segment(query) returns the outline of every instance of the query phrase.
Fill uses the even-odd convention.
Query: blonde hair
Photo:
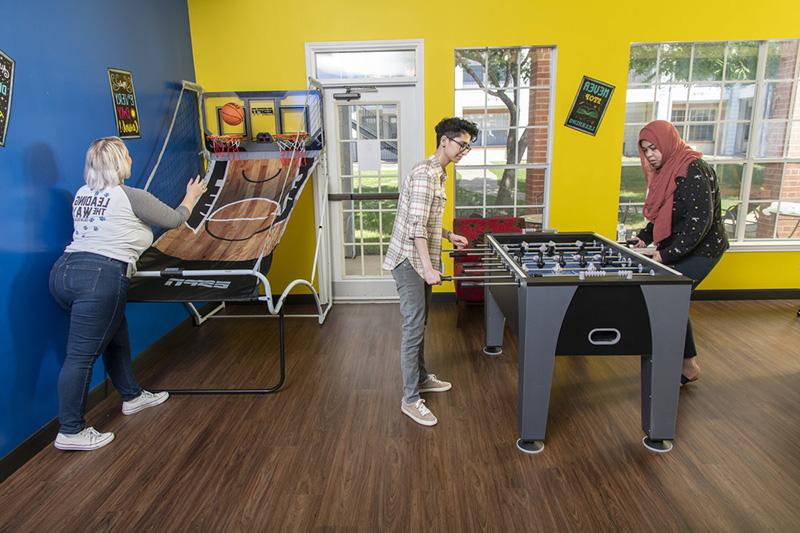
[[[93,190],[101,190],[117,186],[130,176],[131,168],[128,158],[128,151],[122,140],[118,137],[104,137],[93,142],[87,150],[85,162],[84,177],[86,184]]]

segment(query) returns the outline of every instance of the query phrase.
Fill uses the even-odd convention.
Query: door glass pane
[[[370,78],[407,78],[416,76],[415,59],[415,52],[411,50],[398,50],[396,51],[369,51],[347,52],[318,52],[315,56],[316,60],[317,78],[321,80],[346,80]]]
[[[357,146],[355,142],[341,142],[339,148],[339,170],[340,176],[350,176],[358,173],[357,160]]]
[[[381,210],[381,243],[388,245],[389,241],[390,241],[394,223],[396,216],[396,210],[392,210],[388,211],[384,210]]]
[[[363,271],[362,266],[362,249],[360,245],[352,246],[346,244],[344,245],[345,251],[344,259],[345,267],[345,276],[350,277],[354,277],[361,276]]]
[[[383,139],[398,139],[397,116],[397,105],[383,105],[381,108],[381,124],[380,137]]]
[[[380,143],[380,151],[381,169],[383,172],[384,165],[387,170],[393,167],[396,168],[398,160],[398,141],[382,141]]]
[[[399,174],[398,106],[394,104],[359,104],[341,105],[336,115],[338,120],[337,131],[345,136],[338,139],[340,160],[339,167],[343,192],[365,193],[398,192]],[[389,272],[384,272],[381,267],[390,238],[397,209],[397,200],[360,200],[343,202],[341,243],[345,277],[350,278],[391,276]],[[359,165],[356,139],[377,141],[380,151],[378,168],[366,170]]]
[[[381,250],[381,246],[377,244],[370,244],[363,247],[364,270],[363,275],[373,277],[382,275],[382,270],[381,266],[382,262]]]
[[[378,119],[377,115],[378,111],[378,106],[358,106],[358,138],[364,140],[373,140],[378,138]]]
[[[381,236],[380,225],[381,222],[378,210],[371,210],[367,211],[362,211],[362,221],[361,242],[365,243],[376,243],[380,241],[380,234]]]
[[[353,106],[340,106],[338,109],[337,123],[338,121],[338,136],[340,141],[347,140],[355,140],[358,138],[356,108]]]

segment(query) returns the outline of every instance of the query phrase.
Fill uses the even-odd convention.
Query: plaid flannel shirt
[[[435,155],[415,165],[404,181],[399,197],[398,208],[389,245],[383,266],[384,270],[392,270],[406,258],[420,276],[424,278],[422,262],[414,244],[414,239],[418,237],[426,239],[428,251],[433,269],[441,271],[442,220],[446,198],[444,186],[447,175]]]

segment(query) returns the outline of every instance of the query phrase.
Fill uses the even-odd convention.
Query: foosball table
[[[501,355],[505,321],[518,339],[518,370],[519,376],[518,409],[519,437],[516,447],[529,454],[543,451],[555,355],[635,355],[641,357],[641,418],[645,448],[661,453],[671,450],[675,432],[679,389],[692,280],[636,251],[594,233],[569,233],[487,234],[485,246],[449,253],[476,256],[479,260],[464,265],[462,282],[484,286],[485,295],[485,354]]]

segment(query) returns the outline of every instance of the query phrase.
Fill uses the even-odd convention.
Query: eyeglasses
[[[459,153],[468,153],[472,148],[470,144],[469,143],[465,143],[454,138],[450,137],[447,138],[459,145],[460,147]]]

